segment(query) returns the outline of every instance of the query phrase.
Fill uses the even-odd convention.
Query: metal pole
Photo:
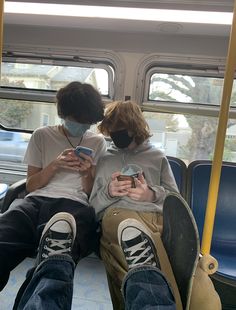
[[[234,76],[236,65],[236,0],[235,0],[234,5],[233,19],[231,29],[228,51],[226,67],[223,89],[219,119],[216,140],[210,180],[207,205],[204,225],[202,242],[201,249],[202,254],[209,254],[210,252],[211,243],[213,231],[215,215],[217,202],[219,187],[224,146],[226,132],[227,126],[231,95]]]
[[[2,59],[3,43],[3,23],[4,7],[4,0],[0,0],[0,82],[1,80],[1,67]]]

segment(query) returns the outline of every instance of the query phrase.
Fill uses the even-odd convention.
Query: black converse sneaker
[[[76,234],[76,223],[74,217],[70,214],[65,212],[61,212],[54,215],[48,222],[44,228],[40,241],[39,246],[38,253],[36,261],[36,265],[38,265],[45,259],[52,255],[62,255],[64,254],[71,255],[73,245]]]
[[[142,265],[150,265],[155,266],[160,269],[160,265],[159,260],[157,256],[155,247],[152,239],[148,231],[142,223],[135,219],[126,219],[119,224],[118,229],[118,240],[121,247],[124,253],[129,269]]]

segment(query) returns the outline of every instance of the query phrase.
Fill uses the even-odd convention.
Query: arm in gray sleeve
[[[163,203],[167,193],[172,192],[179,192],[178,188],[176,184],[174,176],[168,161],[166,157],[163,157],[162,160],[161,166],[160,185],[148,186],[154,191],[155,195],[155,199],[153,202],[158,204]]]
[[[100,159],[96,168],[96,173],[93,188],[90,197],[89,202],[92,207],[94,207],[96,213],[98,213],[105,209],[121,198],[118,197],[111,197],[108,192],[108,187],[110,180],[110,178],[106,178],[105,174],[104,176],[104,171],[105,167],[103,167],[102,162],[102,158],[101,161]]]

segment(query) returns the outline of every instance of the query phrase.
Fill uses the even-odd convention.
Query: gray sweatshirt
[[[111,206],[114,207],[134,210],[139,211],[154,212],[158,212],[162,213],[163,202],[168,192],[179,192],[171,169],[165,155],[147,140],[142,144],[132,150],[124,149],[119,149],[113,145],[108,149],[105,155],[100,158],[96,168],[96,175],[92,192],[89,201],[91,206],[95,208],[95,211],[99,219],[101,219],[106,208]],[[108,185],[111,180],[112,173],[119,171],[128,164],[134,164],[140,166],[143,171],[145,179],[148,185],[155,193],[155,198],[153,202],[141,202],[133,200],[126,196],[122,197],[111,197],[108,193]]]

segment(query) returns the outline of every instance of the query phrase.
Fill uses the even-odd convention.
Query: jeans
[[[151,232],[151,236],[154,241],[155,247],[157,246],[158,242],[158,236],[160,236],[162,229],[162,215],[156,212],[139,212],[131,210],[126,209],[116,208],[110,206],[110,207],[106,209],[102,219],[102,235],[100,241],[100,253],[106,270],[110,293],[113,306],[113,310],[125,310],[124,300],[121,291],[122,282],[127,272],[127,265],[124,254],[122,249],[117,241],[117,232],[119,224],[124,220],[128,218],[132,218],[136,219],[145,225],[149,230]]]
[[[41,263],[37,267],[34,271],[33,275],[24,291],[17,302],[17,306],[15,303],[14,309],[21,310],[36,310],[40,309],[45,310],[71,310],[73,291],[73,283],[75,264],[70,256],[64,255],[56,255],[48,258]]]
[[[138,309],[147,310],[176,310],[175,301],[171,290],[164,276],[159,269],[151,266],[146,265],[144,266],[140,266],[132,269],[128,272],[123,281],[122,288],[122,292],[124,297],[126,310],[140,310]]]
[[[56,255],[50,257],[45,260],[35,269],[31,279],[27,284],[14,306],[14,310],[36,310],[40,309],[61,310],[70,310],[71,308],[73,293],[73,281],[75,265],[70,256],[64,255]],[[129,271],[124,279],[122,286],[122,292],[124,297],[126,310],[152,310],[176,310],[174,298],[171,290],[165,278],[159,269],[151,266],[143,266],[134,268]]]
[[[7,283],[11,271],[28,256],[35,256],[38,245],[44,226],[52,216],[59,212],[67,212],[73,215],[76,221],[77,233],[73,248],[73,258],[77,261],[83,257],[85,257],[95,250],[95,247],[98,242],[98,237],[96,232],[97,226],[94,209],[72,200],[63,198],[51,198],[37,196],[33,196],[23,199],[18,203],[0,216],[0,292]]]

